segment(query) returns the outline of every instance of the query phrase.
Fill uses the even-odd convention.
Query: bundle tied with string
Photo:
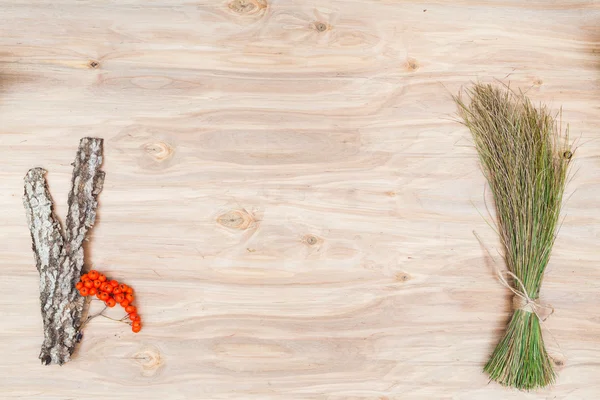
[[[504,385],[526,390],[547,386],[555,381],[555,374],[552,362],[545,348],[542,333],[543,321],[554,311],[539,301],[540,288],[556,235],[568,168],[572,155],[567,136],[562,136],[555,116],[544,106],[535,107],[523,93],[516,93],[507,88],[484,84],[476,84],[465,93],[469,101],[465,102],[462,95],[455,97],[461,119],[471,132],[478,155],[493,196],[496,213],[496,228],[501,240],[508,279],[498,271],[499,281],[513,293],[513,306],[514,312],[505,332],[484,369],[492,379]]]
[[[522,283],[516,276],[509,271],[506,272],[520,285],[520,290],[511,287],[501,275],[501,282],[514,293],[512,300],[512,309],[534,314],[543,322],[554,312],[554,308],[551,306],[532,299],[528,296]]]

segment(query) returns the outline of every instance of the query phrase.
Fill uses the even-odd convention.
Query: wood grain
[[[0,206],[4,213],[0,230],[0,355],[0,398],[105,398],[114,393],[144,399],[317,399],[321,400],[474,399],[593,399],[600,396],[599,239],[600,135],[600,3],[596,1],[467,1],[418,3],[398,0],[303,1],[263,0],[187,1],[0,0]],[[489,260],[471,232],[476,230],[495,255],[497,239],[482,217],[484,183],[467,130],[455,122],[452,95],[470,81],[501,79],[562,111],[578,147],[564,220],[541,295],[558,310],[546,323],[560,345],[549,349],[563,365],[555,387],[528,395],[491,384],[481,370],[509,317],[510,295],[494,278]],[[70,161],[82,136],[104,137],[106,180],[89,248],[93,266],[136,287],[145,327],[139,335],[111,320],[94,320],[86,329],[80,351],[63,367],[42,367],[37,358],[42,330],[35,265],[21,202],[22,178],[29,167],[44,166],[59,216],[64,219],[71,172]]]

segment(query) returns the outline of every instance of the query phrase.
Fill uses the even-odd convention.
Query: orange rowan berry
[[[90,280],[96,280],[98,278],[99,274],[96,270],[90,270],[88,273],[88,278],[89,276]]]
[[[128,286],[125,284],[120,284],[119,287],[123,293],[127,293]]]
[[[125,299],[129,301],[129,302],[133,302],[134,300],[134,296],[132,294],[128,293],[125,295]]]
[[[136,307],[132,305],[128,305],[130,306],[125,307],[125,311],[128,313],[132,313],[137,311]]]
[[[113,286],[109,285],[111,284],[106,283],[103,287],[103,291],[107,293],[112,293],[113,289]]]
[[[129,294],[133,294],[133,288],[129,287],[127,289],[127,293]]]
[[[110,298],[110,295],[109,294],[105,292],[101,292],[100,297],[101,300],[106,301]]]
[[[140,326],[132,326],[132,330],[135,334],[136,333],[140,332],[141,328],[141,324]]]
[[[98,299],[101,299],[101,296],[103,292],[101,292],[101,291],[97,289],[96,296]]]
[[[128,307],[130,303],[128,302],[130,301],[124,300],[121,303],[120,301],[120,305],[124,308]]]
[[[97,293],[97,289],[93,287],[91,288],[89,288],[88,291],[90,296],[98,294]]]
[[[90,279],[88,275],[89,274],[83,274],[81,277],[81,281],[83,282],[88,280]]]
[[[105,275],[101,274],[99,274],[98,279],[99,280],[102,282],[105,282],[107,279]]]
[[[81,282],[77,282],[77,284],[75,286],[77,290],[79,290],[84,287],[84,286],[83,282],[79,281]]]
[[[82,296],[84,296],[84,297],[89,295],[89,289],[86,287],[84,287],[79,291]]]
[[[109,282],[111,286],[115,287],[119,286],[119,285],[118,281],[114,280],[112,280]]]
[[[93,281],[94,288],[99,289],[102,284],[103,283],[99,280],[97,279]]]
[[[84,282],[84,286],[89,289],[93,287],[93,281],[89,280],[87,280]]]
[[[131,314],[130,312],[128,316],[131,321],[140,321],[141,319],[141,318],[137,312],[132,312]]]
[[[115,294],[114,297],[117,302],[120,303],[125,299],[125,296],[121,293],[117,293],[119,294]]]
[[[109,298],[106,302],[106,304],[107,306],[112,308],[113,307],[117,304],[116,303],[115,299],[111,297],[112,298]]]
[[[122,292],[119,286],[115,286],[117,287],[113,287],[113,291],[112,292],[113,294],[117,294],[122,293]]]

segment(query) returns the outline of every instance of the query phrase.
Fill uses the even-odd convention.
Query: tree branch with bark
[[[24,180],[24,195],[23,199],[32,240],[32,246],[37,267],[40,277],[40,298],[44,329],[44,339],[39,357],[43,364],[57,363],[61,365],[70,360],[76,345],[85,301],[76,290],[75,285],[80,278],[84,265],[84,251],[83,244],[87,234],[94,224],[98,205],[97,198],[102,189],[105,175],[100,169],[103,157],[103,139],[86,137],[81,139],[73,167],[72,184],[68,199],[68,212],[64,231],[54,211],[54,207],[45,177],[46,171],[41,168],[34,168],[28,171]]]

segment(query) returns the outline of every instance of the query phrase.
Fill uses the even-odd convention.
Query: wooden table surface
[[[600,207],[600,1],[469,1],[413,3],[399,0],[202,0],[45,1],[33,0],[0,0],[0,355],[0,398],[5,399],[307,399],[339,400],[446,399],[596,399],[600,397]],[[475,80],[509,83],[562,112],[577,148],[564,220],[543,287],[543,297],[557,309],[547,322],[546,341],[561,366],[556,386],[526,394],[490,383],[481,370],[509,318],[509,293],[494,276],[489,258],[472,233],[476,231],[495,255],[499,241],[485,220],[484,182],[467,130],[455,121],[452,94]],[[42,338],[38,280],[21,198],[25,172],[36,165],[45,167],[59,215],[64,219],[74,154],[81,136],[105,137],[105,186],[100,198],[99,218],[88,245],[92,266],[136,287],[145,327],[137,336],[125,325],[100,317],[89,323],[75,358],[64,366],[42,366],[37,358]]]

